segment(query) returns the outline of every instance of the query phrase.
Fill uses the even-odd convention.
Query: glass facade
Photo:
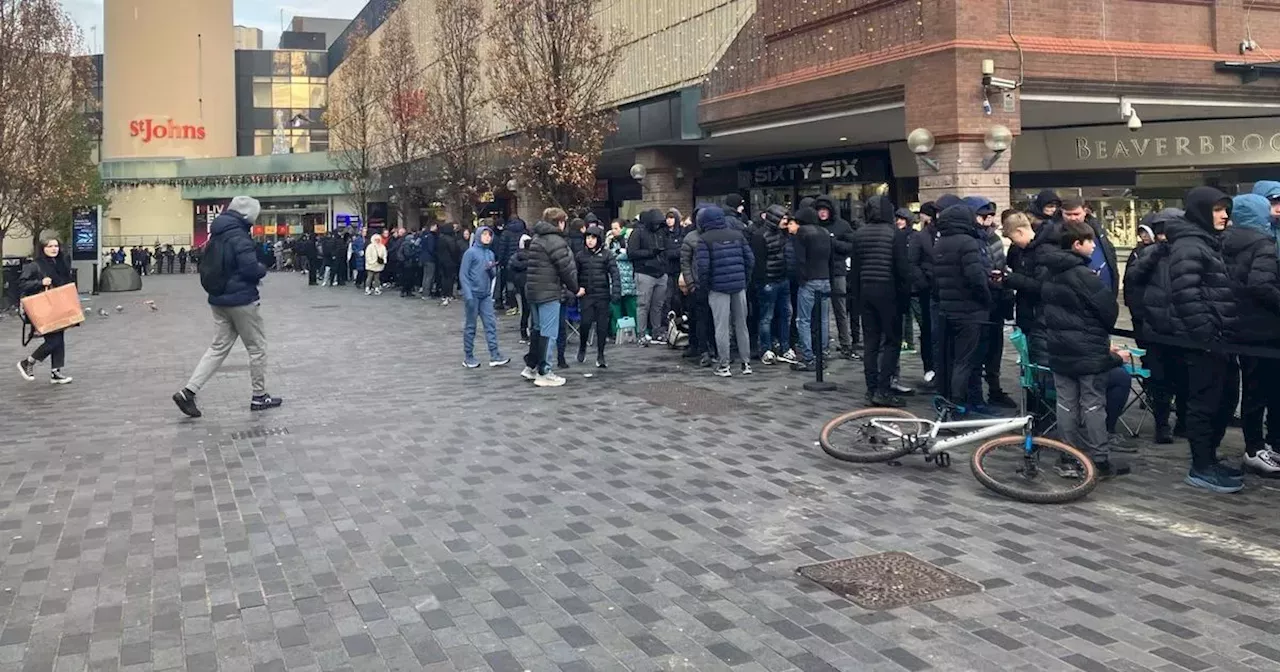
[[[327,53],[322,51],[286,50],[236,52],[237,100],[237,154],[242,155],[318,152],[327,151],[329,144],[328,132],[322,119],[327,102]]]

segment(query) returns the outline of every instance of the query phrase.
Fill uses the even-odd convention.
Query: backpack
[[[219,296],[225,292],[228,281],[228,275],[225,269],[227,256],[225,252],[226,243],[217,237],[210,237],[204,248],[199,269],[201,285],[210,296]]]

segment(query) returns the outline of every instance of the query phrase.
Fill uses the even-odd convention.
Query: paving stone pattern
[[[459,342],[462,307],[307,286],[298,274],[271,275],[262,291],[270,341],[269,386],[288,403],[272,414],[249,414],[246,357],[239,350],[200,396],[204,419],[184,420],[169,401],[205,348],[213,330],[195,276],[148,278],[142,293],[95,296],[91,304],[111,311],[69,334],[69,387],[21,382],[10,364],[20,357],[16,319],[0,324],[0,671],[79,670],[560,670],[736,670],[1179,671],[1280,669],[1277,492],[1252,479],[1239,496],[1212,496],[1180,485],[1186,448],[1144,446],[1136,475],[1101,485],[1087,501],[1055,508],[1021,505],[986,493],[960,460],[947,471],[908,457],[901,466],[838,464],[814,443],[820,423],[863,397],[858,364],[837,362],[830,376],[845,389],[826,396],[802,391],[800,374],[760,365],[754,377],[723,380],[684,365],[665,349],[611,348],[608,372],[574,365],[560,390],[535,389],[514,368],[463,370]],[[983,585],[979,594],[871,613],[795,575],[798,565],[884,551],[904,551]],[[649,403],[653,383],[707,390],[706,414]],[[502,317],[502,344],[516,356],[515,319]],[[919,377],[918,361],[910,356],[903,375]],[[739,400],[738,409],[721,409],[721,396]]]

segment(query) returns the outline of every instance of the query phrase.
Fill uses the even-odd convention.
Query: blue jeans
[[[497,325],[493,299],[492,295],[481,298],[465,301],[465,318],[463,334],[463,343],[464,355],[467,361],[474,360],[474,344],[477,328],[477,316],[483,323],[488,349],[491,361],[497,361],[501,359],[497,336]]]
[[[540,338],[546,339],[545,351],[543,355],[541,373],[549,373],[553,368],[553,364],[556,360],[557,346],[561,321],[561,302],[557,300],[534,305]]]
[[[763,353],[773,348],[773,335],[776,333],[781,344],[781,352],[785,353],[791,347],[790,340],[790,283],[786,278],[775,282],[763,284],[758,290],[759,320],[758,332],[759,336],[758,350]]]
[[[825,350],[829,341],[829,318],[831,285],[829,280],[812,280],[800,285],[797,296],[797,312],[796,321],[801,350],[800,355],[802,360],[807,363],[816,359],[812,342],[811,323],[814,305],[819,291],[826,295],[821,299],[820,310],[820,347]]]

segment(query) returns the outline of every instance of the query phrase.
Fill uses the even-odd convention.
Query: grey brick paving
[[[168,400],[206,347],[211,325],[194,276],[149,278],[143,293],[96,297],[94,307],[126,306],[69,334],[71,387],[23,384],[6,368],[0,378],[0,670],[557,670],[568,672],[627,670],[1002,670],[1280,670],[1276,489],[1253,480],[1239,497],[1208,496],[1179,485],[1186,447],[1144,445],[1135,476],[1104,484],[1087,501],[1059,507],[1029,507],[988,495],[961,465],[942,471],[909,457],[900,467],[835,464],[815,447],[819,424],[861,397],[857,364],[836,362],[830,376],[850,389],[827,397],[804,392],[792,373],[762,365],[754,377],[720,380],[684,366],[665,349],[612,349],[608,372],[573,366],[564,389],[536,390],[510,369],[466,371],[459,365],[460,308],[311,287],[295,275],[272,275],[263,291],[271,345],[269,384],[288,404],[270,415],[250,415],[245,357],[238,351],[200,397],[205,419],[183,420]],[[795,567],[821,560],[891,550],[906,551],[983,584],[984,593],[884,612],[868,612],[793,575]],[[642,400],[667,385],[705,414],[689,414]],[[19,358],[16,320],[0,320],[0,363]],[[513,320],[503,317],[502,344],[518,356]],[[906,378],[920,374],[917,359],[904,356]]]

